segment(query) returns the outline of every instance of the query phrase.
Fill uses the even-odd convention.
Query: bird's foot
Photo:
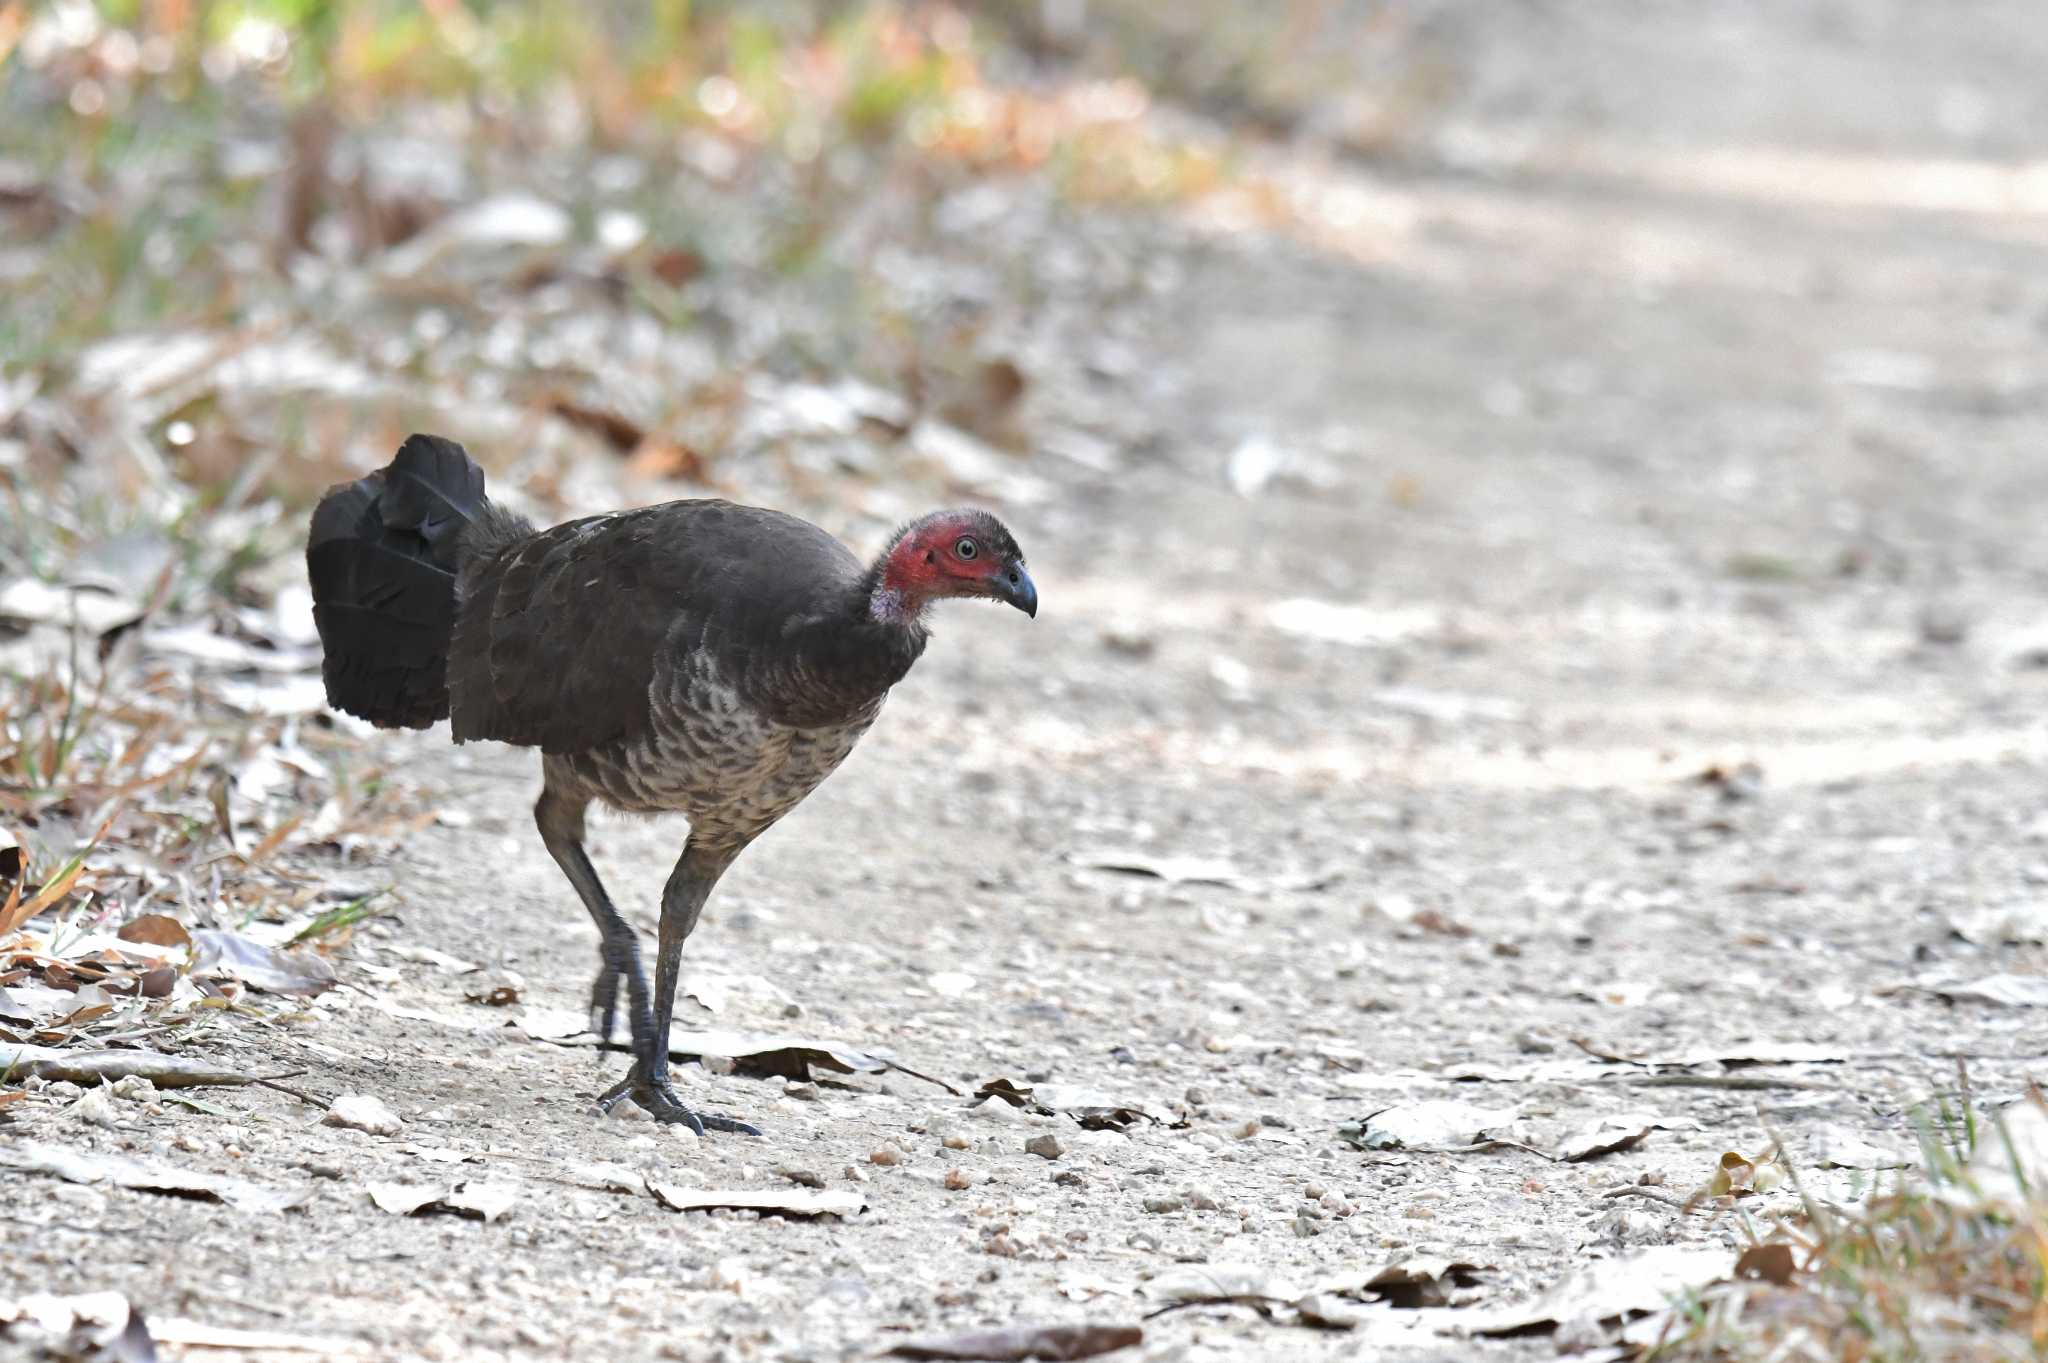
[[[641,1068],[637,1064],[627,1076],[599,1097],[598,1106],[599,1113],[608,1113],[622,1100],[629,1097],[662,1123],[686,1125],[700,1137],[708,1131],[754,1136],[763,1134],[758,1128],[737,1119],[710,1113],[698,1114],[686,1107],[676,1095],[665,1077],[651,1082],[645,1079]]]

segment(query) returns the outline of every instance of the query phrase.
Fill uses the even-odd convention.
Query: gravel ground
[[[250,1068],[309,1069],[308,1089],[375,1094],[404,1120],[395,1136],[333,1127],[286,1094],[239,1089],[211,1099],[227,1116],[120,1101],[102,1126],[44,1095],[18,1107],[7,1139],[130,1153],[307,1192],[283,1215],[9,1175],[15,1262],[51,1291],[124,1290],[152,1316],[320,1336],[369,1358],[857,1358],[912,1334],[1043,1319],[1133,1322],[1209,1280],[1282,1292],[1418,1256],[1475,1266],[1452,1311],[1367,1307],[1351,1332],[1304,1327],[1287,1308],[1184,1308],[1150,1320],[1132,1358],[1548,1358],[1558,1337],[1464,1338],[1458,1331],[1590,1264],[1665,1246],[1734,1246],[1735,1218],[1680,1206],[1729,1150],[1760,1154],[1774,1136],[1813,1178],[1830,1151],[1912,1150],[1910,1106],[1968,1076],[1981,1102],[2008,1102],[2041,1076],[2042,1013],[1943,994],[1999,973],[2040,979],[2048,848],[2039,694],[2048,684],[2048,511],[2047,206],[2010,168],[2044,44],[2017,6],[1972,6],[1972,34],[1919,34],[1906,4],[1610,11],[1537,5],[1490,29],[1457,8],[1470,93],[1443,115],[1441,145],[1394,170],[1277,156],[1273,168],[1333,206],[1293,237],[1170,218],[1114,223],[1154,265],[1125,322],[1161,352],[1109,384],[1163,432],[1140,461],[1008,513],[1040,581],[1040,618],[959,607],[847,766],[737,864],[691,943],[682,1026],[800,1035],[890,1055],[909,1070],[766,1079],[681,1067],[684,1098],[755,1121],[766,1136],[703,1140],[589,1107],[624,1061],[537,1039],[541,1010],[581,1007],[596,936],[531,829],[536,760],[429,736],[380,739],[445,813],[377,869],[399,893],[300,1024],[245,1036]],[[597,824],[597,866],[646,930],[682,825],[613,819]],[[670,1210],[642,1186],[802,1190],[792,1173],[865,1199],[860,1215],[804,1219]],[[1470,1146],[1482,1128],[1519,1143],[1457,1153],[1360,1148],[1344,1133],[1379,1110],[1444,1100],[1477,1106],[1421,1144]],[[1132,1110],[1122,1131],[973,1099],[989,1080],[1086,1087]],[[503,1185],[512,1208],[497,1220],[380,1211],[370,1183]],[[1632,1148],[1571,1164],[1539,1154],[1602,1119],[1653,1130]],[[507,1008],[466,999],[510,971],[524,990]]]

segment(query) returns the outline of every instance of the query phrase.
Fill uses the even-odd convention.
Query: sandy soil
[[[2007,1101],[2042,1074],[2038,1012],[1941,998],[1943,985],[2041,968],[2048,553],[2046,204],[2011,168],[2015,120],[2038,112],[2041,41],[2014,6],[1972,6],[1974,33],[1917,34],[1916,6],[1642,8],[1584,32],[1586,9],[1537,5],[1492,28],[1452,11],[1468,91],[1398,169],[1283,157],[1273,167],[1351,206],[1295,240],[1164,219],[1119,224],[1158,264],[1126,322],[1160,352],[1105,383],[1105,400],[1143,404],[1169,435],[1123,469],[1011,514],[1039,577],[1041,617],[959,608],[847,766],[735,867],[691,945],[688,1025],[796,1033],[879,1051],[970,1094],[984,1080],[1084,1085],[1166,1118],[1115,1132],[986,1105],[899,1072],[806,1085],[681,1068],[684,1097],[755,1120],[766,1136],[704,1140],[589,1108],[623,1061],[532,1039],[511,1023],[529,1007],[580,1008],[596,938],[531,828],[532,756],[390,739],[456,815],[363,876],[396,881],[401,909],[374,927],[305,1023],[248,1033],[249,1064],[310,1069],[309,1088],[377,1094],[407,1121],[393,1138],[328,1127],[284,1094],[233,1092],[231,1122],[170,1106],[99,1129],[33,1104],[8,1136],[121,1149],[311,1191],[285,1216],[9,1176],[22,1256],[53,1290],[123,1289],[155,1315],[326,1336],[374,1358],[856,1358],[913,1334],[1022,1320],[1133,1321],[1169,1302],[1175,1279],[1242,1266],[1302,1283],[1419,1254],[1479,1265],[1476,1311],[1518,1301],[1590,1260],[1664,1244],[1734,1245],[1734,1221],[1611,1190],[1633,1183],[1682,1201],[1730,1150],[1758,1152],[1774,1132],[1803,1166],[1846,1138],[1909,1149],[1909,1107],[1968,1073],[1982,1101]],[[1141,1358],[1547,1358],[1553,1338],[1461,1339],[1457,1314],[1373,1308],[1362,1334],[1313,1330],[1248,1309],[1175,1311],[1148,1322]],[[1668,1122],[1633,1149],[1572,1165],[1513,1148],[1453,1154],[1360,1151],[1339,1130],[1381,1109],[1438,1098],[1509,1111],[1502,1130],[1542,1149],[1591,1121],[1633,1111]],[[851,1219],[684,1214],[600,1183],[597,1161],[697,1188],[789,1188],[788,1169],[867,1199]],[[683,828],[613,819],[598,825],[597,865],[644,928]],[[499,1221],[387,1215],[368,1183],[502,1182],[517,1199]],[[1223,885],[1131,875],[1087,864],[1132,853],[1227,862]],[[1691,1084],[1656,1083],[1588,1051],[1690,1062]],[[481,977],[522,976],[512,1008],[466,1002]],[[423,946],[485,967],[460,975],[399,954]],[[1793,1042],[1817,1060],[1730,1068]]]

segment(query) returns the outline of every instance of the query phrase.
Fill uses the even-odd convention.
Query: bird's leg
[[[637,1054],[634,1072],[600,1099],[608,1107],[628,1095],[663,1121],[684,1122],[700,1133],[709,1130],[759,1136],[758,1128],[726,1116],[690,1113],[675,1095],[668,1081],[668,1039],[684,941],[693,929],[716,882],[737,854],[740,847],[712,843],[694,831],[663,890],[652,1026],[656,1044],[648,1055]]]
[[[613,906],[582,846],[588,800],[566,795],[551,786],[545,786],[534,813],[544,844],[575,888],[600,931],[600,969],[593,986],[590,1006],[592,1026],[600,1038],[600,1051],[610,1043],[616,1018],[619,981],[627,982],[630,1027],[634,1037],[636,1058],[648,1053],[653,1033],[646,978],[633,930]]]

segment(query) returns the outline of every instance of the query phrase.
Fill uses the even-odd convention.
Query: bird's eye
[[[957,557],[962,560],[972,560],[978,555],[978,546],[972,538],[962,538],[956,544],[954,550]]]

